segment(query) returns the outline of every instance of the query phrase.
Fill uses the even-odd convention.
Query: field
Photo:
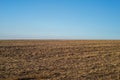
[[[120,80],[120,40],[1,40],[0,43],[0,80]]]

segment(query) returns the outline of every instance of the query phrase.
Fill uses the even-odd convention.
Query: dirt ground
[[[0,80],[120,80],[120,40],[1,40],[0,43]]]

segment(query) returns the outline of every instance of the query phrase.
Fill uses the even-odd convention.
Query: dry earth
[[[120,80],[120,40],[15,40],[1,40],[0,43],[0,80]]]

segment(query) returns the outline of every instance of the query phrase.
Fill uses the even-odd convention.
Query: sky
[[[116,39],[120,40],[120,0],[0,0],[0,39]]]

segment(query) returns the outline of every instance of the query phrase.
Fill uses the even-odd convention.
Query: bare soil
[[[1,40],[0,43],[0,80],[120,80],[120,40]]]

